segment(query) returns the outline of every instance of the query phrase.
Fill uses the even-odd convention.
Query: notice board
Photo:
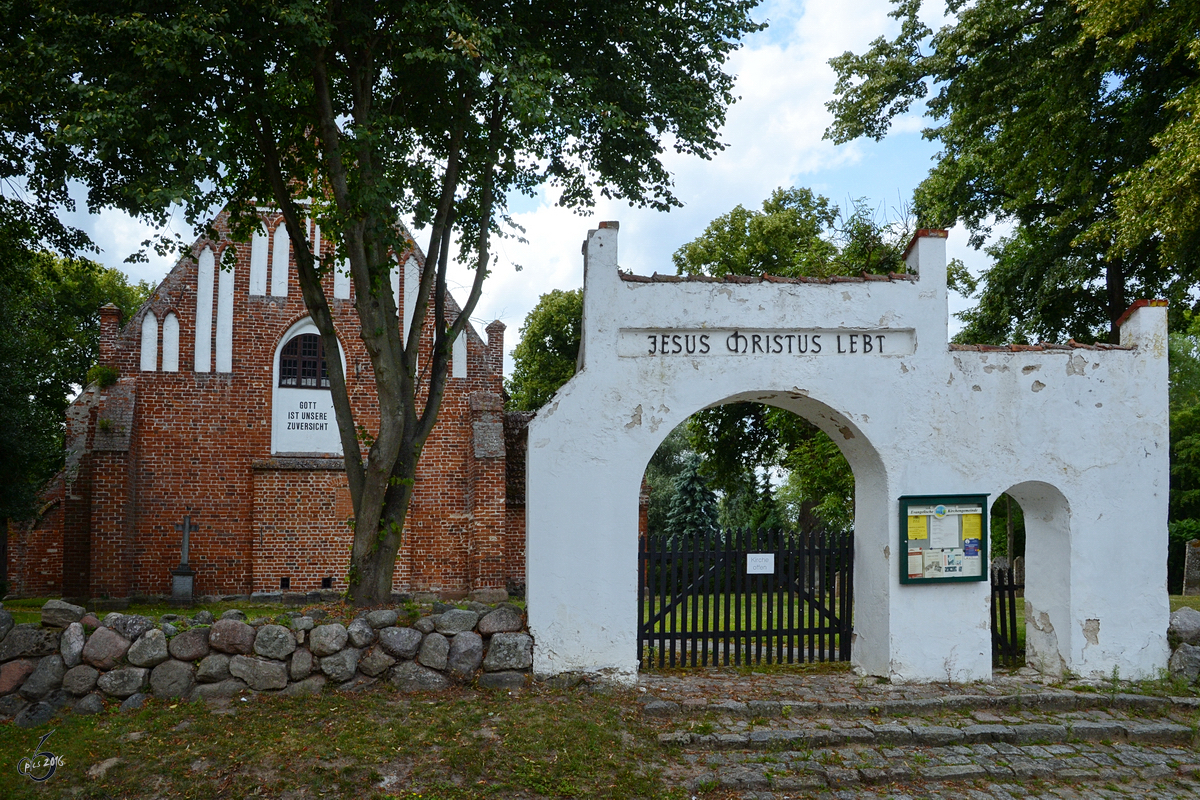
[[[987,542],[988,538],[987,494],[971,495],[938,495],[904,496],[899,499],[900,545],[900,583],[905,584],[928,584],[988,580]]]

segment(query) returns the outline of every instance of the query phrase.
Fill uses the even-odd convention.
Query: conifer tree
[[[675,480],[676,493],[672,500],[668,517],[669,540],[670,544],[689,542],[696,537],[703,537],[717,532],[717,498],[700,473],[701,460],[697,454],[690,454],[686,459],[684,469]]]

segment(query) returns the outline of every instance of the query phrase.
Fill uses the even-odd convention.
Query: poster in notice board
[[[900,583],[906,584],[984,581],[988,579],[987,556],[987,494],[971,495],[939,495],[905,496],[900,498]]]

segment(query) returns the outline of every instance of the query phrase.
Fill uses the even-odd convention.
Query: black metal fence
[[[1019,639],[1017,624],[1017,596],[1019,591],[1023,593],[1024,583],[1016,583],[1013,568],[996,565],[992,567],[990,576],[992,597],[991,610],[991,624],[993,663],[997,666],[1024,666],[1025,654],[1023,643]]]
[[[732,531],[684,540],[643,539],[639,554],[639,659],[642,666],[694,666],[850,660],[853,600],[853,535],[821,532],[798,533],[771,531]]]

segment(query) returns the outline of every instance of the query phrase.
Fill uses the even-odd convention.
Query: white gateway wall
[[[537,673],[588,672],[626,683],[636,676],[638,490],[646,464],[667,433],[699,409],[747,399],[789,409],[817,424],[839,444],[856,478],[854,664],[859,671],[900,681],[985,680],[992,674],[988,582],[901,586],[899,579],[899,497],[931,494],[1013,494],[1026,510],[1030,659],[1050,671],[1066,669],[1085,675],[1154,676],[1167,660],[1166,531],[1168,472],[1166,309],[1157,303],[1136,306],[1122,326],[1122,349],[961,350],[948,345],[944,231],[921,232],[907,258],[912,276],[830,283],[673,281],[622,278],[618,273],[616,224],[591,232],[585,245],[584,323],[580,369],[530,423],[527,471],[527,597]]]

